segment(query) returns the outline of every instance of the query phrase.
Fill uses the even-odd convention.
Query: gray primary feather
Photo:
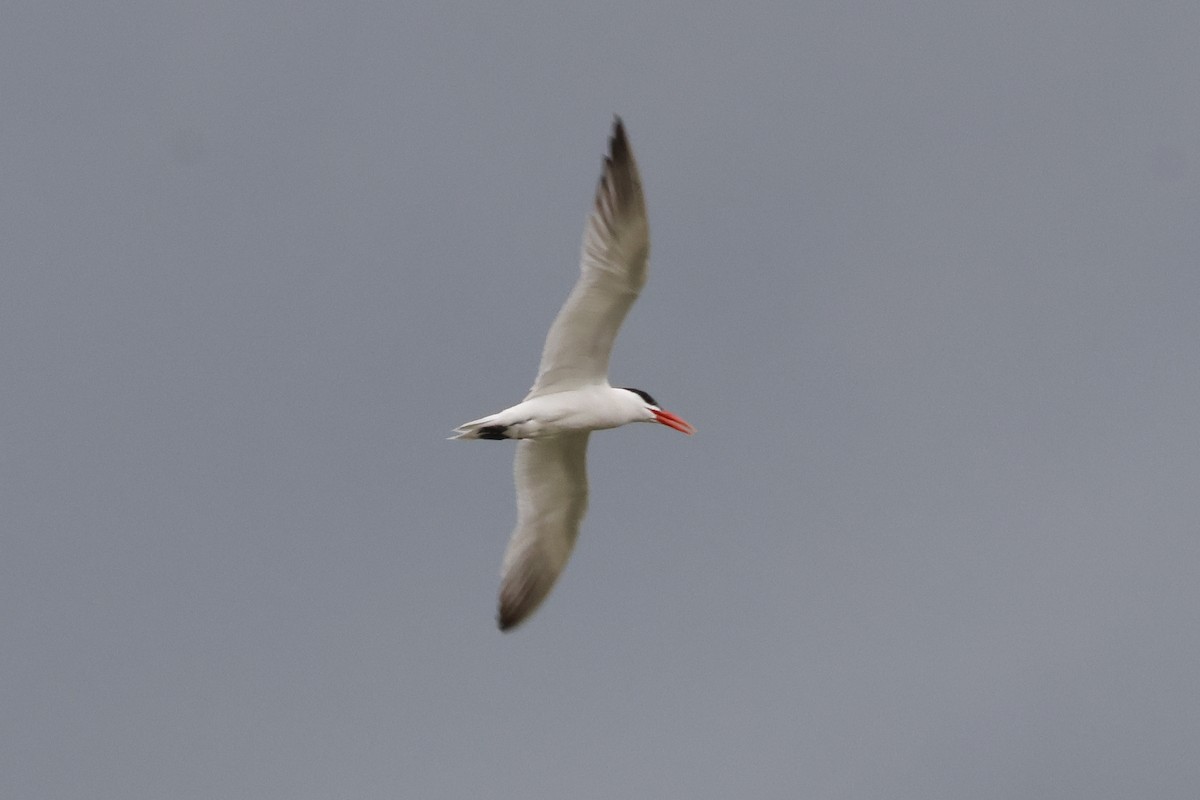
[[[547,596],[566,564],[574,545],[587,505],[586,451],[589,431],[564,434],[546,439],[527,439],[518,442],[514,466],[518,503],[518,521],[506,551],[503,562],[498,621],[502,631],[511,628],[530,615]]]
[[[606,381],[610,354],[619,328],[646,281],[650,242],[645,203],[638,169],[619,116],[615,121],[609,148],[583,238],[580,276],[552,325],[547,336],[537,378],[526,399]]]

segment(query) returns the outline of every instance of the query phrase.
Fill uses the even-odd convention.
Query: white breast
[[[647,417],[642,400],[629,392],[607,386],[591,386],[583,388],[539,396],[497,413],[494,424],[509,425],[508,434],[511,438],[539,438],[571,431],[588,431],[613,428],[635,421],[645,421]]]

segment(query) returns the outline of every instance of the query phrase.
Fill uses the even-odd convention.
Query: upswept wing
[[[583,238],[580,277],[550,328],[545,344],[537,378],[526,399],[548,394],[606,382],[611,348],[621,324],[646,281],[649,249],[649,229],[640,177],[621,119],[616,117],[594,202],[594,209],[589,217]]]
[[[501,630],[512,628],[530,615],[547,596],[566,564],[574,545],[587,505],[586,451],[589,431],[565,434],[545,439],[526,439],[518,442],[514,466],[518,511],[518,521],[503,559],[498,621]]]

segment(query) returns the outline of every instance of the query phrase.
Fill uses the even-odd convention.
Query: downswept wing
[[[501,630],[508,630],[529,616],[547,596],[566,564],[574,545],[587,504],[586,452],[589,432],[583,431],[542,439],[525,439],[518,442],[514,466],[518,511],[518,522],[504,554],[500,592],[498,622]]]
[[[619,328],[646,281],[649,249],[649,229],[640,177],[621,119],[617,116],[594,201],[594,209],[587,222],[582,245],[580,277],[550,328],[545,344],[537,378],[526,399],[548,394],[607,382],[610,353]]]

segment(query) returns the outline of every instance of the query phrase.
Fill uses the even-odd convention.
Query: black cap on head
[[[639,389],[628,387],[619,387],[625,390],[633,393],[637,395],[647,403],[654,406],[659,407],[659,405],[649,393]]]

